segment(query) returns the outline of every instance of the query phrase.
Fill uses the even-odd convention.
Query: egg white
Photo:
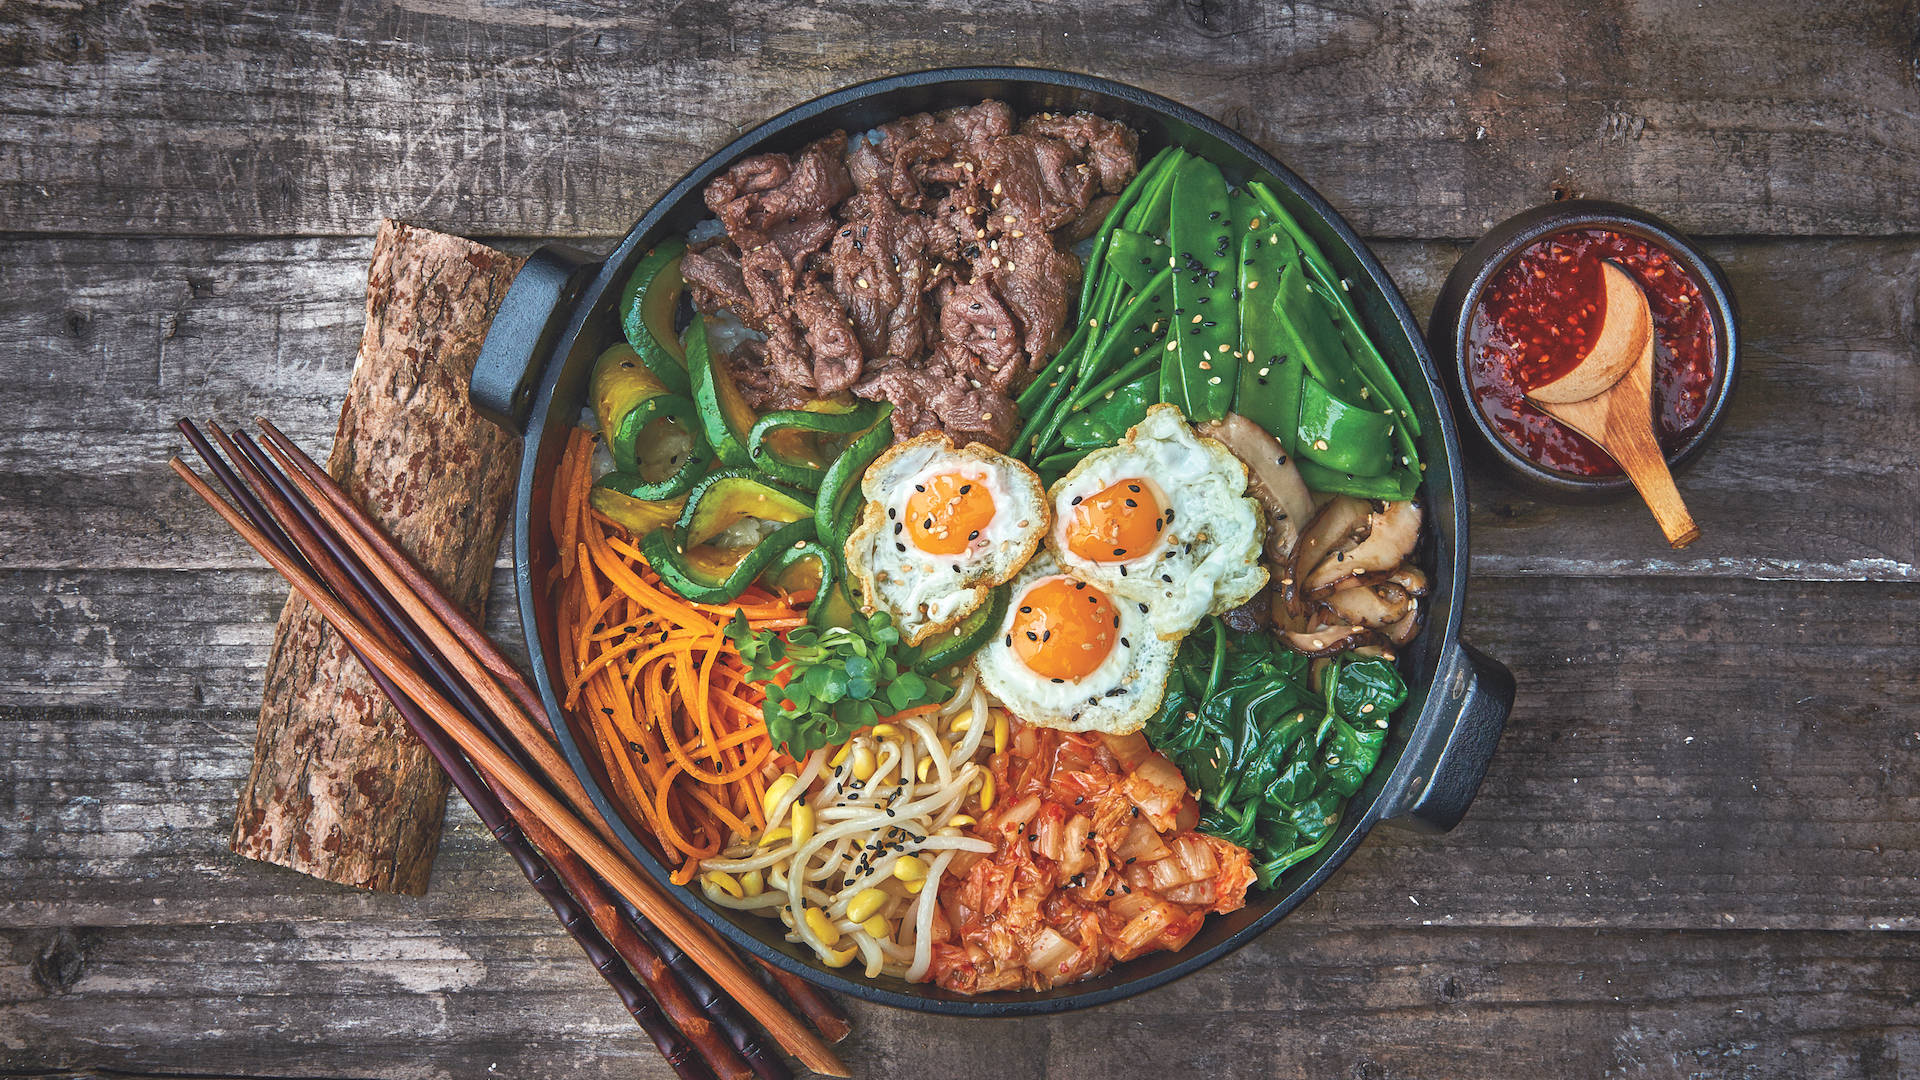
[[[1037,550],[1052,520],[1039,478],[1021,462],[979,443],[956,449],[945,433],[929,432],[894,445],[871,464],[862,478],[863,509],[860,523],[848,539],[845,556],[858,600],[866,611],[888,610],[910,645],[953,626],[987,601],[993,588],[1012,578]],[[908,504],[917,486],[944,473],[962,473],[983,486],[993,501],[994,515],[963,552],[946,556],[919,549],[905,526]]]
[[[1160,638],[1177,641],[1209,613],[1218,614],[1248,601],[1266,585],[1269,573],[1259,562],[1266,529],[1259,503],[1247,496],[1246,466],[1218,441],[1195,434],[1176,405],[1158,404],[1116,445],[1093,451],[1048,491],[1055,518],[1047,545],[1074,574],[1119,598],[1149,603],[1152,628]],[[1173,515],[1153,546],[1125,561],[1093,562],[1069,551],[1066,539],[1075,504],[1123,480],[1137,477],[1151,481],[1163,510]]]
[[[1055,679],[1035,673],[1014,651],[1011,631],[1025,592],[1044,578],[1070,574],[1050,551],[1040,551],[1014,579],[1007,615],[996,635],[975,654],[973,661],[982,687],[1014,715],[1032,724],[1072,731],[1099,731],[1124,735],[1141,729],[1162,703],[1178,642],[1160,639],[1152,630],[1146,603],[1109,596],[1120,619],[1116,643],[1100,666],[1080,679]]]

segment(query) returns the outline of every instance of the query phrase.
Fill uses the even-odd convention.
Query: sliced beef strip
[[[750,301],[743,276],[739,251],[729,242],[722,240],[700,247],[690,248],[682,259],[681,274],[688,285],[692,302],[701,311],[711,315],[724,307],[744,316]]]
[[[1098,191],[1098,181],[1079,153],[1060,141],[1026,135],[1013,135],[992,142],[982,161],[981,182],[987,188],[994,203],[988,226],[991,231],[1048,232],[1075,219]]]
[[[945,288],[940,295],[939,349],[942,355],[942,363],[974,387],[983,387],[1002,393],[1014,387],[1026,367],[1026,357],[1022,350],[1019,325],[989,278],[981,277],[968,284],[958,284]]]
[[[927,185],[961,188],[976,182],[984,152],[995,139],[1011,134],[1014,129],[1012,110],[1002,102],[986,101],[976,105],[947,110],[938,114],[916,114],[880,126],[882,138],[878,146],[855,144],[851,169],[861,190],[882,190],[904,209],[923,209],[928,202]]]
[[[729,236],[744,252],[771,244],[795,265],[824,245],[836,227],[831,211],[854,190],[845,159],[846,135],[838,132],[809,145],[794,157],[777,153],[757,155],[743,160],[709,183],[705,193],[706,203],[726,227]]]
[[[931,430],[944,430],[959,445],[975,440],[1005,450],[1017,429],[1017,410],[1009,396],[990,389],[973,387],[949,364],[943,351],[937,353],[918,366],[897,365],[882,370],[855,387],[855,394],[866,399],[893,403],[892,420],[896,438],[903,439]]]
[[[1011,232],[999,238],[998,265],[990,263],[993,285],[1020,325],[1021,343],[1029,359],[1027,371],[1036,371],[1065,340],[1065,319],[1081,282],[1082,268],[1080,261],[1068,252],[1060,250],[1049,236],[1028,233],[1015,237]]]
[[[749,339],[741,342],[725,359],[726,368],[746,403],[757,412],[761,412],[796,407],[798,403],[776,385],[765,357],[766,345],[763,341]]]
[[[767,340],[743,344],[727,362],[756,409],[787,408],[850,388],[859,397],[893,402],[899,438],[940,428],[960,442],[976,439],[1004,449],[1018,425],[1011,397],[1061,344],[1067,310],[1081,276],[1080,263],[1063,249],[1099,226],[1116,192],[1137,170],[1132,132],[1085,115],[1032,117],[1018,135],[1007,105],[992,101],[940,113],[906,117],[884,126],[879,141],[835,135],[791,155],[764,155],[744,161],[708,187],[708,202],[725,224],[730,241],[691,252],[682,266],[703,311],[728,306]]]
[[[1044,113],[1031,116],[1021,124],[1021,133],[1057,140],[1073,148],[1086,160],[1102,191],[1109,194],[1118,194],[1138,171],[1138,135],[1124,125],[1084,112],[1070,114]]]
[[[933,315],[926,301],[937,268],[926,252],[927,220],[923,215],[903,213],[883,192],[863,192],[850,198],[842,207],[843,225],[834,236],[827,259],[834,294],[845,307],[867,357],[910,363],[924,354],[932,334]]]
[[[792,264],[775,247],[764,246],[746,250],[740,259],[741,275],[747,301],[744,308],[736,308],[735,312],[746,324],[772,336],[774,324],[784,321],[791,299],[798,285],[799,275]]]
[[[1070,247],[1096,234],[1118,201],[1118,195],[1104,195],[1094,199],[1072,220],[1055,232],[1056,239],[1062,244]]]
[[[809,378],[811,389],[823,395],[839,394],[852,388],[861,374],[865,357],[859,340],[844,308],[830,290],[816,278],[811,278],[793,297],[792,320],[802,331],[811,362]]]

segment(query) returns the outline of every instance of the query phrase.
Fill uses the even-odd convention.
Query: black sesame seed
[[[1131,648],[1130,643],[1127,637],[1123,636],[1120,639],[1120,643],[1123,648]]]
[[[1079,505],[1083,500],[1081,496],[1076,496],[1070,501],[1070,505]]]

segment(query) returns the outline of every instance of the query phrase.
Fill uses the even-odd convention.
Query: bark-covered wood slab
[[[456,601],[477,612],[484,602],[516,457],[513,438],[470,410],[466,398],[468,380],[491,317],[519,266],[518,259],[466,240],[383,221],[368,274],[365,330],[327,468]],[[446,779],[333,630],[303,601],[290,594],[275,631],[251,772],[240,796],[230,843],[234,852],[356,887],[418,895],[425,891],[445,807]]]

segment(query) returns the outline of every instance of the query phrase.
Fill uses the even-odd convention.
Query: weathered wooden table
[[[231,857],[225,843],[283,587],[165,472],[177,415],[270,413],[307,446],[325,448],[360,328],[365,263],[376,219],[394,215],[523,250],[549,236],[605,247],[680,172],[749,124],[820,92],[879,73],[964,62],[1025,62],[1109,74],[1176,97],[1243,129],[1315,184],[1369,238],[1422,313],[1465,241],[1521,206],[1580,192],[1642,204],[1701,237],[1729,272],[1745,316],[1745,382],[1722,436],[1682,484],[1706,538],[1672,554],[1636,504],[1577,510],[1538,503],[1474,473],[1471,638],[1513,666],[1522,688],[1502,749],[1466,824],[1440,840],[1382,831],[1304,909],[1252,947],[1173,987],[1088,1013],[1022,1021],[959,1021],[862,1008],[848,1054],[862,1076],[1920,1077],[1920,469],[1920,16],[1913,4],[1579,0],[1300,5],[1237,0],[1136,3],[549,3],[531,9],[461,0],[345,5],[11,0],[0,11],[0,852],[0,1070],[29,1076],[664,1077],[662,1063],[464,807],[455,813],[426,899],[365,895]]]

